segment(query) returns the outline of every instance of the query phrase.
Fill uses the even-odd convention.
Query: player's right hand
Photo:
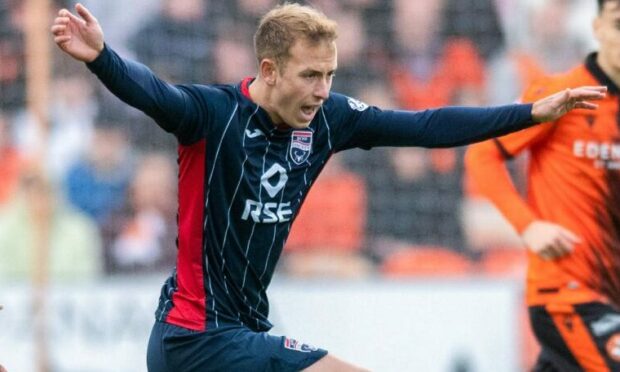
[[[544,221],[539,220],[533,222],[525,229],[521,235],[522,239],[528,248],[545,260],[550,260],[559,258],[573,251],[575,245],[581,243],[581,239],[571,231],[559,225]]]
[[[78,17],[66,9],[61,9],[58,13],[51,28],[55,43],[65,52],[77,60],[85,62],[93,62],[104,48],[104,43],[103,32],[96,18],[82,5],[78,3],[75,7]]]

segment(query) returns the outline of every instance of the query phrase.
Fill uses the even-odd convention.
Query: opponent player
[[[267,288],[291,225],[313,181],[334,152],[355,147],[367,148],[384,145],[440,147],[461,145],[531,126],[536,122],[553,120],[573,108],[595,108],[588,100],[603,98],[605,87],[587,87],[567,90],[530,104],[488,108],[449,108],[419,112],[385,111],[329,91],[337,64],[335,23],[310,7],[290,4],[277,7],[264,16],[255,35],[255,49],[258,61],[258,75],[235,85],[170,85],[160,80],[145,66],[121,58],[106,45],[99,24],[86,8],[78,4],[76,8],[79,18],[63,8],[51,28],[55,42],[70,56],[84,62],[112,92],[129,104],[147,113],[165,130],[175,135],[179,143],[179,199],[178,256],[176,270],[163,286],[148,349],[148,367],[150,371],[295,371],[354,371],[359,369],[318,349],[289,338],[269,335]]]
[[[482,193],[494,202],[516,229],[529,249],[529,263],[527,279],[527,300],[532,328],[542,348],[534,371],[620,371],[620,120],[618,115],[620,87],[620,0],[598,0],[599,12],[593,24],[594,33],[600,44],[599,51],[588,56],[583,64],[562,75],[547,78],[533,84],[522,97],[525,102],[533,101],[549,92],[586,84],[603,84],[609,87],[611,93],[595,112],[576,110],[563,117],[526,130],[469,147],[466,157],[467,168]],[[529,150],[528,193],[527,201],[522,199],[515,190],[504,165],[505,161],[525,150]]]

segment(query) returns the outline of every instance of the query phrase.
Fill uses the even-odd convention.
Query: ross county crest
[[[291,159],[295,164],[300,165],[306,161],[311,153],[312,149],[312,131],[304,130],[294,130],[292,134],[289,155]]]

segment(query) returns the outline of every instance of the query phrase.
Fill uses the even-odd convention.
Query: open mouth
[[[301,107],[301,112],[302,112],[304,116],[311,117],[315,114],[318,108],[318,106],[314,105],[306,105]]]
[[[303,113],[307,115],[313,114],[315,112],[316,108],[316,106],[302,106],[301,108]]]

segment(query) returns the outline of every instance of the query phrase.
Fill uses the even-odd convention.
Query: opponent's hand
[[[608,88],[604,86],[583,86],[576,88],[569,88],[562,91],[546,97],[534,102],[532,109],[532,119],[536,122],[543,122],[554,121],[573,109],[579,108],[592,110],[597,108],[598,105],[590,101],[604,98]]]
[[[51,28],[55,43],[65,52],[77,60],[85,62],[93,62],[104,48],[104,43],[103,32],[96,18],[82,5],[78,3],[75,7],[76,11],[81,18],[78,17],[66,9],[61,9],[58,13]]]
[[[534,221],[525,229],[521,235],[522,239],[528,248],[545,260],[552,260],[564,256],[573,251],[575,245],[581,242],[581,239],[575,234],[569,230],[559,225],[553,223],[542,221]]]

